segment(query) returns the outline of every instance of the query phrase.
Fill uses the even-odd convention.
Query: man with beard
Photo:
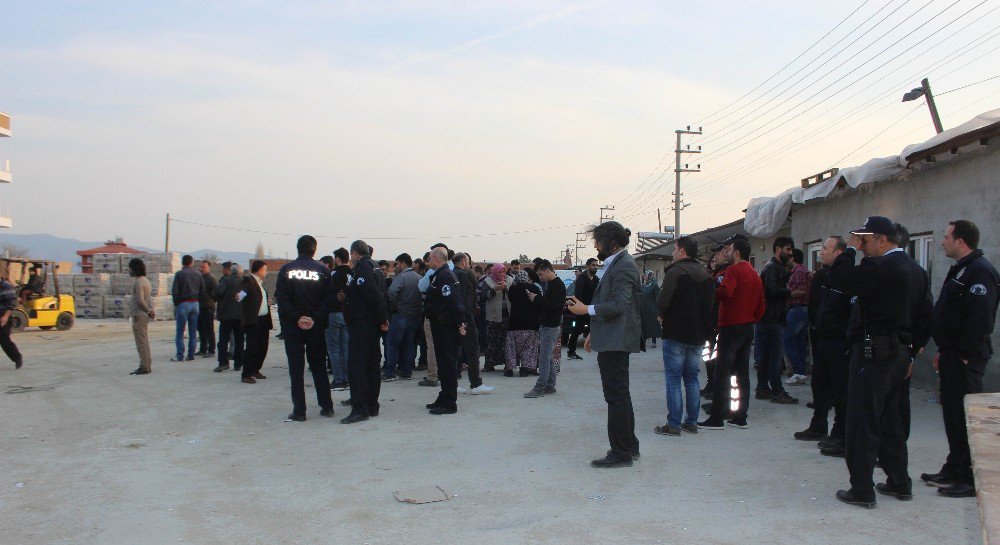
[[[577,278],[575,282],[574,294],[583,304],[587,305],[591,304],[593,296],[598,280],[596,275],[598,268],[598,260],[594,258],[590,258],[586,262],[585,268]],[[585,332],[590,323],[590,315],[577,316],[574,320],[573,327],[568,340],[568,349],[567,358],[578,360],[583,358],[576,353],[579,336]]]
[[[629,354],[639,352],[640,336],[640,322],[638,302],[641,293],[638,266],[627,250],[631,231],[613,220],[590,228],[599,259],[604,260],[604,274],[595,289],[592,304],[586,305],[575,295],[566,305],[576,316],[591,315],[591,331],[585,340],[585,349],[598,351],[597,357],[605,399],[608,405],[608,435],[611,448],[605,457],[591,461],[592,467],[605,468],[630,467],[639,456],[639,444],[634,432],[635,424],[634,412],[629,387]]]
[[[755,398],[760,399],[770,399],[773,403],[794,404],[799,402],[784,390],[782,376],[783,352],[782,339],[786,321],[787,303],[791,293],[786,286],[791,274],[787,263],[791,260],[794,245],[792,239],[787,237],[777,237],[772,246],[773,256],[759,273],[763,284],[766,307],[765,313],[756,327],[756,341],[759,345],[754,350],[759,350],[760,358],[758,362],[757,383]]]

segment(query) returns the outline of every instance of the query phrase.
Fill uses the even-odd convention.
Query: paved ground
[[[521,398],[533,380],[485,375],[498,391],[492,396],[460,397],[460,414],[435,418],[422,409],[435,393],[410,381],[384,385],[381,417],[350,427],[319,417],[311,389],[308,423],[282,423],[291,408],[282,345],[275,338],[263,372],[270,378],[255,386],[240,384],[237,373],[211,373],[214,362],[172,363],[172,323],[154,323],[154,373],[140,378],[126,374],[138,365],[127,321],[80,321],[71,332],[26,332],[14,336],[26,356],[25,369],[0,368],[0,542],[13,544],[303,543],[374,544],[407,543],[792,543],[868,544],[882,542],[963,544],[981,542],[975,499],[940,499],[929,486],[917,485],[912,503],[882,497],[876,510],[844,506],[833,498],[835,490],[848,484],[843,460],[820,457],[813,444],[792,441],[791,434],[807,425],[807,408],[751,402],[750,428],[672,437],[655,436],[651,428],[666,419],[661,366],[656,351],[633,358],[632,381],[642,458],[632,469],[590,469],[588,461],[606,451],[605,412],[593,356],[564,364],[556,396],[533,400]],[[946,447],[939,411],[926,392],[914,392],[911,474],[938,468]],[[401,504],[392,497],[395,490],[426,485],[446,485],[458,495],[452,501],[422,505]],[[808,386],[790,390],[807,401]]]

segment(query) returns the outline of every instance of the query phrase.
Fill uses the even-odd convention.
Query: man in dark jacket
[[[370,247],[363,240],[357,240],[352,243],[350,250],[351,259],[355,264],[352,275],[345,289],[344,315],[349,331],[348,364],[351,396],[350,401],[351,413],[340,421],[345,424],[357,423],[379,414],[380,407],[379,400],[381,381],[380,364],[381,360],[380,345],[381,331],[388,331],[388,315],[385,282],[383,277],[370,256]]]
[[[857,297],[848,325],[848,341],[851,346],[846,423],[846,460],[850,475],[851,489],[838,491],[835,496],[844,503],[873,508],[876,502],[875,491],[906,500],[912,498],[912,484],[907,471],[908,406],[904,406],[912,357],[929,340],[932,305],[926,273],[896,244],[897,228],[890,219],[880,216],[871,216],[860,229],[853,231],[849,248],[836,258],[828,274],[828,283],[833,288]],[[874,485],[873,474],[876,457],[887,476],[887,482]],[[859,265],[855,265],[857,250],[866,254]]]
[[[266,379],[260,372],[268,351],[270,332],[273,328],[273,324],[267,292],[264,283],[267,272],[267,265],[262,261],[258,260],[251,263],[251,274],[243,276],[237,298],[241,303],[242,317],[242,323],[246,344],[244,355],[244,363],[241,376],[241,382],[248,384],[255,384],[258,379]]]
[[[692,238],[684,236],[675,241],[671,264],[665,271],[663,285],[657,300],[658,317],[662,325],[662,346],[668,410],[667,424],[653,428],[656,433],[679,436],[682,430],[692,433],[697,433],[700,394],[698,376],[705,344],[711,335],[715,322],[712,318],[715,298],[715,283],[713,278],[697,259],[698,245]],[[686,417],[682,423],[684,412],[681,389],[682,381],[686,398]]]
[[[237,274],[232,262],[226,262],[221,265],[223,274],[212,294],[216,302],[216,316],[219,321],[218,352],[218,359],[219,365],[212,371],[219,372],[230,369],[229,359],[231,354],[235,370],[241,370],[244,362],[244,336],[241,322],[242,314],[241,304],[237,299],[241,281]],[[230,348],[231,341],[235,347],[230,355]]]
[[[844,455],[845,424],[849,355],[849,349],[846,339],[847,327],[852,307],[851,296],[830,286],[827,277],[833,263],[848,247],[843,237],[831,236],[824,241],[820,253],[822,268],[816,272],[810,295],[810,318],[814,345],[811,387],[813,395],[814,411],[809,427],[793,436],[797,440],[822,442],[823,455],[840,456]],[[827,435],[829,409],[834,408],[834,422]]]
[[[586,305],[590,305],[598,282],[597,273],[599,266],[599,261],[593,257],[586,261],[585,268],[575,281],[574,296]],[[573,317],[573,328],[568,341],[567,359],[583,359],[576,352],[579,337],[588,330],[590,322],[590,315],[579,315]]]
[[[457,278],[449,265],[447,249],[441,247],[436,247],[430,251],[429,262],[432,268],[428,273],[431,277],[426,293],[426,310],[431,330],[441,388],[437,399],[426,406],[433,415],[453,414],[457,412],[457,362],[461,339],[466,333],[466,312],[461,300],[460,285]]]
[[[214,326],[215,310],[216,303],[213,294],[218,282],[211,273],[212,262],[204,259],[199,266],[203,281],[199,297],[199,321],[198,325],[199,341],[199,350],[197,354],[207,358],[215,355],[216,347],[216,339]]]
[[[993,349],[990,339],[996,318],[1000,288],[1000,275],[978,247],[980,234],[978,227],[968,219],[949,222],[942,244],[947,256],[957,262],[949,270],[934,309],[933,334],[939,351],[933,362],[939,373],[941,384],[941,400],[945,429],[949,445],[949,453],[945,463],[937,474],[922,474],[921,480],[939,486],[938,493],[948,497],[975,497],[975,490],[966,424],[964,395],[983,392],[982,380]]]
[[[556,274],[551,263],[547,260],[542,260],[537,268],[537,272],[544,285],[539,318],[539,340],[538,367],[539,375],[533,388],[523,396],[527,398],[534,398],[556,394],[556,371],[553,360],[555,347],[560,333],[563,314],[566,303],[566,289],[562,281]],[[528,298],[533,301],[539,296],[529,291]]]
[[[783,347],[782,342],[787,309],[787,302],[790,295],[787,285],[790,275],[788,264],[793,252],[793,240],[787,237],[778,237],[772,245],[773,257],[759,273],[763,284],[766,308],[764,316],[756,326],[755,351],[759,351],[760,358],[758,362],[756,395],[756,399],[770,399],[773,403],[794,404],[799,401],[791,396],[784,390],[782,379]]]
[[[183,255],[182,260],[183,268],[175,274],[172,289],[173,300],[175,307],[176,332],[175,336],[176,356],[171,361],[177,362],[184,361],[184,331],[186,326],[188,331],[188,346],[187,361],[193,361],[198,338],[199,303],[202,290],[203,278],[199,271],[194,269],[194,258],[190,255]]]
[[[314,387],[321,410],[319,416],[332,417],[334,413],[326,364],[325,330],[333,296],[331,288],[328,268],[314,259],[317,246],[316,238],[305,234],[297,242],[298,258],[282,267],[278,275],[275,291],[279,314],[285,336],[284,343],[290,379],[293,410],[288,419],[303,422],[306,418],[306,405],[304,387],[304,370],[307,359],[312,376]]]
[[[461,348],[464,353],[468,368],[468,375],[470,386],[469,393],[473,395],[486,394],[493,392],[493,387],[484,385],[481,377],[479,363],[480,358],[478,325],[476,318],[477,292],[477,280],[471,268],[471,260],[467,253],[456,253],[452,261],[455,266],[454,272],[459,281],[459,289],[466,314],[466,335],[461,337]]]
[[[331,281],[334,298],[332,302],[326,334],[327,352],[333,374],[332,381],[332,390],[337,391],[343,391],[349,388],[348,365],[348,354],[349,334],[343,310],[346,287],[352,273],[349,250],[341,247],[333,252],[334,266],[331,271]]]

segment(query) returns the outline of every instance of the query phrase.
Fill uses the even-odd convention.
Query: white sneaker
[[[794,374],[783,382],[788,385],[805,384],[807,376],[799,374]]]
[[[495,387],[488,386],[483,384],[479,386],[470,390],[469,393],[473,395],[486,394],[492,393]]]
[[[457,394],[464,394],[469,393],[467,392],[469,391],[462,387],[457,387]]]

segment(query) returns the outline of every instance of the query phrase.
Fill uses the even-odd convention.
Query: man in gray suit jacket
[[[604,260],[604,273],[596,288],[591,305],[586,305],[574,297],[566,306],[576,315],[590,314],[591,318],[591,329],[584,345],[588,353],[596,349],[605,400],[608,405],[608,433],[611,449],[604,458],[591,461],[594,467],[607,468],[632,466],[633,460],[639,458],[639,444],[634,432],[635,424],[634,413],[629,388],[629,354],[639,352],[641,332],[638,304],[641,288],[637,264],[627,250],[631,232],[617,222],[611,221],[590,228],[599,259]]]

